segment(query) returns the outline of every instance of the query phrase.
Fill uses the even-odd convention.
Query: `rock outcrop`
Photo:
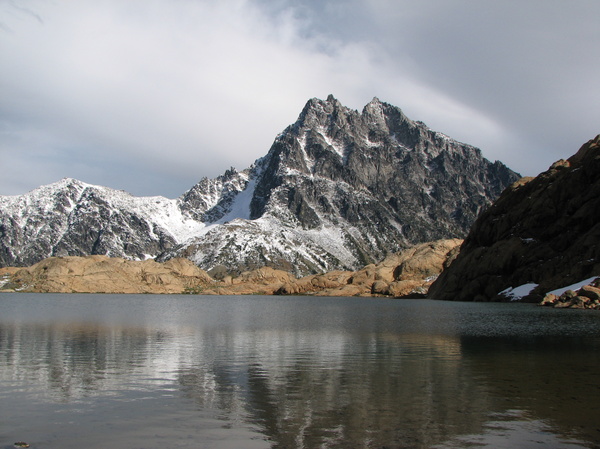
[[[371,264],[355,272],[345,271],[335,271],[319,275],[311,275],[286,283],[274,293],[278,294],[312,294],[320,296],[388,296],[393,297],[424,296],[428,288],[441,272],[444,265],[455,256],[463,240],[455,239],[448,239],[420,244],[390,256],[377,264]]]
[[[550,169],[535,178],[523,179],[506,189],[495,203],[477,218],[462,246],[458,256],[431,287],[428,294],[430,298],[453,300],[503,300],[499,292],[526,284],[539,285],[523,300],[539,302],[547,292],[600,274],[600,135],[582,146],[578,152],[567,160],[561,160],[553,164]]]
[[[237,272],[268,266],[294,272],[296,276],[334,271],[353,271],[412,245],[437,239],[463,237],[479,212],[490,204],[518,176],[502,164],[485,160],[478,149],[458,142],[406,117],[399,108],[374,99],[360,112],[347,108],[331,96],[325,100],[313,99],[308,102],[296,122],[284,130],[275,140],[268,154],[243,173],[247,176],[247,185],[232,200],[227,210],[244,211],[240,220],[227,211],[220,223],[201,236],[166,251],[158,260],[175,256],[189,258],[212,274],[225,268]]]
[[[220,281],[216,281],[211,285],[196,292],[206,295],[271,295],[282,287],[283,285],[296,279],[291,273],[281,270],[277,270],[270,267],[263,267],[258,269],[242,273],[237,277],[227,276]]]
[[[296,121],[277,136],[267,155],[245,170],[230,169],[216,179],[204,179],[177,199],[157,197],[139,198],[120,191],[67,179],[20,196],[0,198],[0,266],[28,266],[48,257],[99,255],[135,260],[155,259],[162,262],[178,257],[186,258],[218,278],[267,267],[293,272],[297,276],[336,270],[353,271],[417,243],[446,238],[464,237],[479,212],[489,205],[518,176],[501,163],[486,160],[479,149],[456,141],[406,117],[399,108],[374,99],[359,112],[348,108],[331,96],[324,100],[310,99]]]
[[[52,257],[26,268],[0,269],[0,275],[4,275],[4,282],[0,289],[7,291],[65,293],[163,293],[183,293],[196,291],[214,283],[208,274],[186,259],[172,259],[162,265],[152,260],[144,261],[133,261],[96,255],[83,257],[72,256],[66,257]]]

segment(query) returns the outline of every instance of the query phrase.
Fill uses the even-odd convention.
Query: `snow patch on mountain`
[[[340,229],[329,224],[317,229],[303,231],[303,234],[316,245],[323,248],[327,248],[328,252],[341,261],[345,261],[348,266],[356,265],[356,258],[345,244],[344,232]]]
[[[178,204],[177,200],[173,200],[162,197],[147,197],[129,204],[130,210],[135,212],[148,221],[153,222],[161,228],[170,233],[177,243],[182,243],[205,232],[206,224],[195,220],[183,213]],[[121,203],[120,207],[128,207]]]
[[[332,139],[327,135],[327,129],[323,126],[317,127],[317,132],[322,136],[329,148],[332,148],[343,160],[344,156],[344,148],[342,144]]]
[[[250,220],[251,211],[250,207],[256,185],[256,179],[253,179],[248,182],[245,189],[236,195],[228,213],[216,223],[222,224],[237,219],[246,220]]]

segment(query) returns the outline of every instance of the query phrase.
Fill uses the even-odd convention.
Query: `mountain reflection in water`
[[[556,311],[523,305],[462,304],[416,301],[297,298],[212,298],[117,295],[4,295],[0,297],[0,410],[4,423],[0,429],[0,447],[23,439],[40,447],[150,447],[397,448],[463,447],[467,445],[526,447],[542,440],[546,447],[599,447],[600,367],[598,356],[600,320],[596,314],[563,312],[564,321],[558,326]]]

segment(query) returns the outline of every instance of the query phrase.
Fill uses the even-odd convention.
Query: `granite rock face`
[[[492,163],[483,158],[479,149],[455,141],[407,118],[400,109],[375,99],[360,112],[348,109],[331,96],[324,100],[312,99],[306,105],[296,122],[284,130],[275,140],[268,154],[242,173],[247,177],[246,188],[237,195],[230,208],[245,218],[236,220],[231,212],[205,234],[167,251],[158,260],[176,256],[189,258],[212,273],[233,268],[241,271],[252,270],[265,265],[292,271],[297,275],[342,270],[355,270],[417,243],[464,236],[477,215],[495,199],[505,187],[518,179],[518,175],[499,162]]]
[[[192,292],[213,284],[213,279],[187,259],[172,259],[162,265],[152,260],[140,261],[133,261],[97,255],[81,257],[76,256],[60,257],[52,257],[25,268],[12,268],[0,271],[5,282],[0,285],[0,291],[70,293],[125,293],[129,294],[142,293],[166,294]]]
[[[458,142],[406,117],[399,108],[374,99],[360,112],[346,108],[330,95],[326,100],[312,99],[306,104],[297,121],[277,136],[268,154],[243,171],[231,169],[216,179],[204,179],[177,199],[134,197],[124,192],[67,179],[17,197],[0,197],[0,266],[30,265],[50,256],[81,256],[98,254],[135,260],[187,258],[217,278],[267,266],[292,272],[298,276],[335,270],[355,270],[414,244],[440,239],[464,237],[476,216],[519,176],[499,162],[492,163],[483,158],[479,149]]]
[[[464,242],[457,258],[440,276],[429,290],[429,296],[437,299],[460,300],[501,300],[499,293],[506,289],[530,283],[538,285],[525,300],[539,302],[546,292],[576,283],[600,274],[600,135],[582,146],[578,152],[567,160],[561,160],[553,164],[550,169],[534,178],[526,178],[509,187],[492,206],[479,216]]]
[[[319,296],[354,296],[423,297],[428,288],[441,272],[445,264],[454,256],[463,240],[456,239],[447,239],[419,244],[387,257],[380,263],[368,265],[356,271],[335,271],[323,274],[310,275],[297,279],[290,280],[282,285],[275,293],[283,295],[296,294],[313,294]]]

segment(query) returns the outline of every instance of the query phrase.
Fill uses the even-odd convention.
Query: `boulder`
[[[571,299],[571,308],[575,308],[582,309],[588,308],[589,304],[592,303],[590,299],[584,296],[580,296],[578,295]]]
[[[600,299],[600,288],[595,287],[591,285],[587,285],[589,286],[584,286],[580,289],[579,289],[578,293],[580,296],[584,296],[591,299],[593,301],[599,301]]]
[[[600,288],[596,287],[600,278],[596,278],[591,284],[580,287],[577,291],[573,290],[567,290],[559,296],[551,293],[546,294],[540,305],[545,306],[552,306],[558,308],[568,308],[591,309],[600,309]]]
[[[383,280],[377,280],[372,284],[371,288],[371,292],[374,294],[381,295],[390,295],[390,284],[387,282]]]
[[[553,306],[557,303],[558,299],[558,297],[554,294],[550,293],[545,295],[545,296],[540,304],[540,305],[547,306]]]

